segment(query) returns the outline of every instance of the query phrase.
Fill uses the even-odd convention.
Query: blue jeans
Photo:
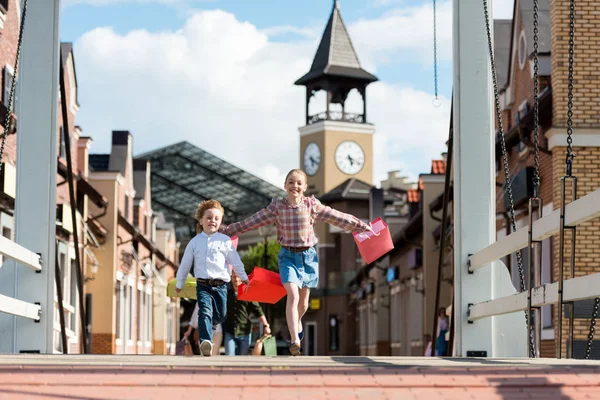
[[[205,340],[212,342],[212,326],[225,322],[227,307],[227,288],[226,284],[219,286],[211,286],[198,283],[196,288],[198,308],[198,330],[200,343]]]
[[[240,336],[235,337],[229,333],[224,333],[224,342],[225,352],[227,356],[244,355],[248,355],[249,351],[249,347],[251,338],[251,334]]]

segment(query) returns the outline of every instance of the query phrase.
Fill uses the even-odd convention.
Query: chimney
[[[75,126],[75,131],[78,137],[77,144],[77,168],[82,176],[83,178],[87,179],[89,174],[89,156],[91,145],[93,141],[92,137],[81,136],[82,130],[79,126]]]

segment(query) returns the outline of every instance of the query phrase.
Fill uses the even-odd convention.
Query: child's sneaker
[[[200,345],[200,351],[203,356],[210,356],[212,355],[213,345],[210,341],[206,340],[203,340]]]

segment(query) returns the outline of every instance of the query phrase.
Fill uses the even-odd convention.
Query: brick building
[[[89,183],[85,159],[85,149],[90,147],[91,139],[81,136],[81,129],[74,124],[79,107],[77,96],[77,82],[74,56],[71,43],[62,43],[60,47],[60,61],[64,69],[65,85],[65,99],[57,99],[61,111],[61,100],[67,104],[67,114],[65,122],[62,112],[58,112],[56,154],[58,159],[56,201],[57,206],[56,219],[57,258],[60,270],[60,278],[65,325],[64,330],[67,340],[67,348],[63,349],[58,294],[55,301],[53,348],[55,352],[79,353],[83,351],[81,337],[81,315],[80,298],[82,292],[85,297],[85,285],[93,276],[97,263],[89,248],[96,246],[97,238],[89,227],[93,226],[97,232],[102,232],[104,228],[88,213],[90,202],[102,207],[107,203],[100,193]],[[14,211],[16,191],[16,169],[19,98],[16,89],[13,107],[14,111],[3,155],[4,163],[0,177],[0,229],[3,236],[14,239]],[[0,120],[3,125],[9,101],[10,88],[14,74],[14,67],[20,20],[20,2],[12,0],[0,3],[0,26],[2,39],[0,43],[0,62],[2,66],[2,101],[0,105]],[[76,205],[73,206],[69,195],[67,155],[64,137],[68,130],[69,142]],[[76,247],[80,249],[83,286],[78,286],[75,251]],[[79,243],[75,244],[74,231],[77,230]],[[75,208],[76,222],[72,217],[72,208]],[[4,315],[0,318],[13,318]]]
[[[441,198],[444,186],[445,160],[432,160],[431,172],[420,175],[418,184],[412,189],[405,182],[407,211],[406,220],[398,229],[391,230],[394,248],[378,265],[371,265],[358,282],[354,297],[358,303],[357,310],[358,338],[361,355],[422,356],[427,345],[426,335],[431,335],[435,310],[435,284],[437,277],[441,212]],[[441,291],[440,304],[444,307],[450,306],[451,300],[451,286],[446,279]],[[453,278],[450,264],[443,270],[445,278]]]
[[[161,226],[157,227],[158,215],[153,214],[152,205],[149,161],[132,158],[132,135],[127,131],[113,131],[111,154],[89,154],[90,180],[108,197],[108,205],[105,212],[97,219],[108,229],[105,239],[99,248],[93,250],[101,266],[94,280],[89,283],[89,293],[94,297],[92,317],[92,352],[96,354],[166,354],[173,351],[178,336],[179,302],[166,299],[166,285],[174,276],[179,257],[174,227],[161,220]],[[102,211],[91,207],[96,214]],[[156,242],[159,236],[160,244]]]
[[[513,20],[495,21],[495,52],[503,120],[510,172],[514,179],[512,184],[517,220],[517,229],[528,224],[528,200],[533,191],[533,126],[533,2],[529,0],[515,0]],[[540,143],[540,194],[544,203],[543,213],[547,214],[561,206],[560,180],[565,173],[569,23],[569,0],[539,0],[539,70]],[[600,28],[600,22],[595,17],[600,5],[592,1],[576,2],[573,120],[573,144],[576,157],[572,174],[578,178],[578,197],[583,196],[600,187],[600,130],[600,119],[596,101],[600,80],[597,64],[600,47],[593,39]],[[593,221],[578,227],[576,249],[576,277],[599,271],[600,251],[598,245],[599,221]],[[575,304],[575,325],[574,358],[583,357],[592,312],[591,301],[582,301]],[[557,348],[557,307],[547,306],[542,308],[542,356],[555,357]],[[511,231],[508,216],[508,203],[505,195],[503,161],[499,137],[497,143],[498,221],[498,238]],[[542,283],[554,281],[559,277],[559,241],[557,236],[542,241]],[[521,286],[515,253],[504,260],[510,270],[516,289]],[[525,276],[527,276],[528,253],[526,249],[522,252]],[[568,319],[563,319],[563,337],[566,341]],[[568,261],[565,265],[565,278],[569,278]],[[598,349],[592,352],[593,357],[600,356]],[[563,353],[565,357],[565,341],[563,341]]]

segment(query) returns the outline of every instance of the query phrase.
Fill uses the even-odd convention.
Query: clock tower
[[[340,13],[338,1],[334,0],[332,11],[310,69],[307,73],[294,83],[306,87],[306,125],[300,128],[300,166],[308,175],[308,194],[322,195],[350,178],[356,178],[372,185],[373,177],[373,135],[375,128],[367,119],[366,87],[371,83],[377,81],[376,77],[362,68]],[[327,94],[323,111],[310,115],[309,105],[314,95],[322,90]],[[357,113],[347,112],[346,103],[348,96],[353,90],[358,93],[362,103],[362,110]]]

